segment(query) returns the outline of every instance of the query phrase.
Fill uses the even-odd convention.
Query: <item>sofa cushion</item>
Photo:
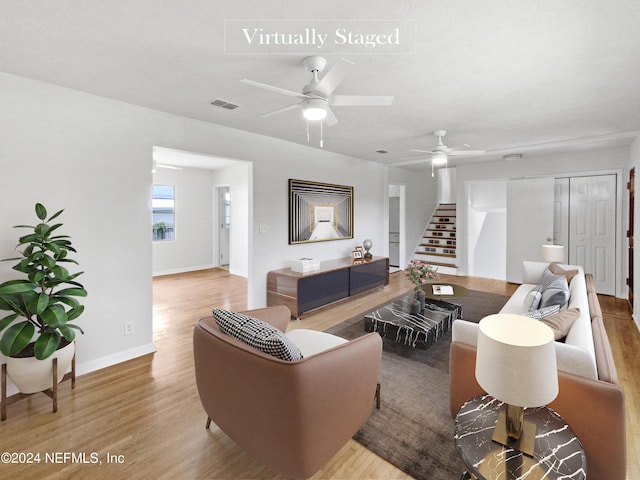
[[[567,278],[567,283],[570,284],[572,279],[580,272],[576,269],[572,270],[566,270],[562,268],[556,263],[552,262],[548,267],[551,272],[556,275],[563,275]]]
[[[540,319],[541,322],[549,326],[554,331],[554,340],[560,340],[565,338],[576,319],[580,316],[580,312],[579,308],[569,308],[561,311],[557,313]]]
[[[348,342],[349,341],[341,337],[324,332],[306,329],[294,329],[287,332],[286,335],[300,350],[305,358],[309,358],[311,356],[325,351]]]
[[[542,285],[538,285],[528,293],[525,298],[523,306],[523,312],[528,312],[539,308],[542,297],[542,292],[543,288]]]
[[[271,325],[258,319],[243,314],[217,309],[213,309],[213,315],[216,322],[222,332],[238,339],[250,346],[275,357],[284,360],[290,361],[301,360],[303,356],[299,348],[281,331]]]
[[[524,315],[535,319],[542,319],[549,316],[554,315],[560,312],[560,305],[550,305],[534,310],[529,311],[524,313]]]
[[[570,291],[567,279],[564,275],[555,275],[548,269],[546,269],[543,274],[540,283],[543,288],[542,293],[542,297],[539,306],[541,308],[552,305],[559,305],[562,307],[568,303],[570,295]]]

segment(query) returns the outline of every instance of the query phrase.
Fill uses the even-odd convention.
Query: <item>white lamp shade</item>
[[[542,245],[542,256],[543,260],[550,262],[559,262],[561,263],[565,261],[565,257],[564,246],[560,245]]]
[[[552,330],[546,325],[537,320],[520,315],[498,314],[485,317],[480,321],[477,347],[476,370],[476,378],[481,387],[489,394],[501,401],[512,405],[526,408],[546,405],[555,399],[558,393],[558,383],[555,344]]]

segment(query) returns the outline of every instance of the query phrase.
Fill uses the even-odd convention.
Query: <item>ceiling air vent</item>
[[[231,110],[238,108],[238,105],[233,104],[229,102],[224,101],[224,100],[217,99],[213,101],[212,100],[211,105],[212,105],[226,109]]]
[[[377,150],[376,152],[380,154],[386,154],[389,152],[386,150],[380,149],[382,150]]]

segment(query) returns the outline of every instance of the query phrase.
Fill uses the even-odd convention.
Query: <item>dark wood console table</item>
[[[307,274],[296,273],[289,268],[269,272],[267,279],[267,306],[286,305],[291,311],[293,317],[299,318],[332,304],[355,296],[389,283],[389,259],[385,257],[374,257],[368,260],[355,261],[350,257],[321,262],[320,270]]]

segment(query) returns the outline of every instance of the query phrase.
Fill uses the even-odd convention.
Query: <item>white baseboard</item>
[[[76,376],[82,375],[118,364],[156,351],[155,345],[152,343],[124,351],[109,355],[85,362],[79,362],[76,366]]]
[[[153,272],[152,275],[154,277],[159,276],[176,274],[209,269],[216,267],[212,264],[203,265],[190,267],[189,267]]]
[[[120,352],[115,354],[109,355],[85,362],[78,362],[76,365],[76,377],[121,363],[147,354],[154,353],[156,349],[153,343]],[[16,386],[7,378],[7,397],[19,392]]]

